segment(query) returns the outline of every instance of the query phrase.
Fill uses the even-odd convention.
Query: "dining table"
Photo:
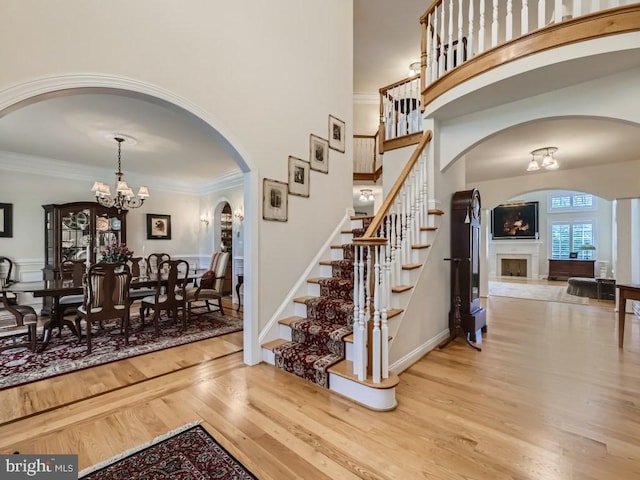
[[[59,328],[59,337],[64,327],[68,328],[72,333],[80,338],[80,334],[77,330],[74,322],[63,317],[60,311],[60,299],[65,296],[72,295],[82,295],[84,291],[82,280],[66,279],[51,279],[38,281],[23,281],[13,282],[2,287],[2,292],[11,292],[15,294],[30,294],[36,297],[52,297],[52,306],[49,318],[44,324],[42,342],[37,351],[42,351],[47,348],[55,328]],[[160,280],[160,285],[165,285],[167,278],[167,273],[161,273],[159,278],[155,272],[146,276],[132,277],[130,289],[148,288],[157,287]],[[187,283],[197,280],[197,273],[187,275]]]

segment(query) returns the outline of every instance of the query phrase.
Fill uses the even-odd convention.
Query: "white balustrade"
[[[431,138],[431,132],[426,132],[403,173],[390,192],[391,197],[387,199],[372,222],[375,234],[354,239],[354,359],[353,372],[360,379],[369,378],[376,384],[389,377],[389,333],[388,316],[392,308],[392,286],[403,284],[402,266],[412,262],[412,246],[420,242],[420,230],[428,224],[428,177],[426,145]],[[371,358],[371,365],[366,364]]]
[[[515,3],[516,13],[514,14],[514,0],[437,0],[430,5],[421,20],[423,25],[424,45],[423,59],[425,70],[424,87],[429,86],[444,75],[487,49],[515,39],[537,29],[585,15],[620,6],[626,3],[619,0],[594,0],[587,2],[580,0],[523,0]],[[518,5],[520,9],[519,16],[517,11]]]

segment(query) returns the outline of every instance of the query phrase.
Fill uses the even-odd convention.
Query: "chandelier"
[[[115,206],[119,213],[123,210],[127,210],[140,207],[149,196],[149,191],[147,186],[140,186],[137,195],[134,195],[133,190],[126,182],[121,167],[121,144],[126,140],[122,137],[113,137],[118,144],[118,171],[114,173],[116,174],[115,195],[111,196],[111,191],[109,185],[99,181],[95,181],[91,191],[95,192],[97,202],[101,205],[110,208]]]
[[[555,170],[559,168],[559,165],[557,161],[553,156],[554,153],[558,151],[558,147],[542,147],[544,148],[537,149],[531,152],[532,157],[526,170],[529,172],[532,171],[536,171],[542,168],[549,170]],[[541,157],[541,163],[538,163],[537,157]]]
[[[374,200],[373,191],[370,189],[361,189],[360,191],[360,195],[359,200],[364,202],[365,201],[372,201]]]

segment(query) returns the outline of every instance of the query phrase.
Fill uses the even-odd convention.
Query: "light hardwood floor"
[[[468,479],[623,480],[640,478],[640,321],[628,314],[624,349],[617,348],[617,325],[612,301],[578,305],[496,297],[486,299],[489,329],[479,354],[458,339],[444,350],[435,350],[404,372],[398,389],[398,409],[378,414],[264,364],[248,367],[242,363],[242,336],[238,333],[0,391],[0,453],[79,453],[80,468],[85,468],[191,421],[202,421],[205,428],[260,479]]]

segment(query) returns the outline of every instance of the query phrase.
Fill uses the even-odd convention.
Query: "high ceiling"
[[[75,95],[57,95],[8,112],[0,118],[0,149],[7,156],[36,164],[46,159],[59,163],[61,168],[98,168],[105,173],[104,182],[113,179],[117,158],[117,147],[113,134],[124,134],[135,138],[137,142],[125,141],[122,148],[123,170],[132,184],[137,177],[149,178],[149,186],[171,182],[182,188],[203,189],[215,179],[240,173],[237,164],[218,143],[208,126],[176,107],[104,91],[94,94],[85,92]],[[556,156],[564,169],[607,162],[637,159],[640,151],[639,127],[601,119],[555,119],[518,126],[494,136],[466,153],[467,181],[472,182],[507,176],[523,175],[531,149],[554,145],[560,149]],[[378,89],[406,76],[409,64],[420,59],[420,29],[419,18],[429,4],[423,0],[354,0],[354,93],[377,95]],[[190,169],[182,168],[181,160],[189,158]]]

